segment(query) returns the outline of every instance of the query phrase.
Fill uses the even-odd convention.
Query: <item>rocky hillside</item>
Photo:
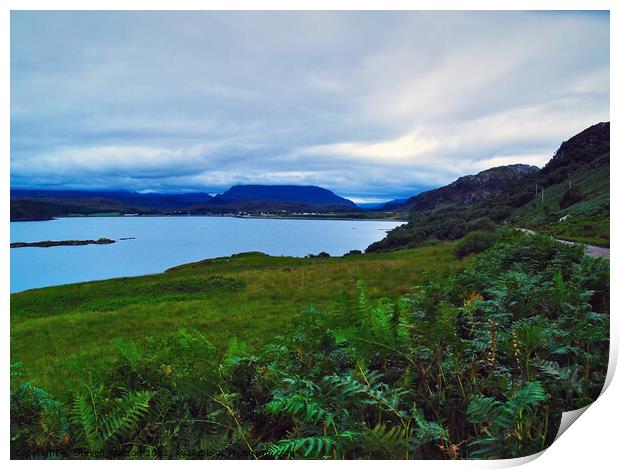
[[[563,142],[553,157],[541,171],[541,175],[548,177],[553,176],[559,181],[563,180],[570,176],[571,172],[576,173],[582,170],[590,170],[609,165],[610,161],[610,122],[602,122],[588,128],[571,138],[567,141]]]
[[[470,204],[482,201],[497,195],[522,178],[538,171],[538,167],[522,164],[511,165],[496,167],[483,171],[475,175],[469,175],[461,177],[447,186],[424,192],[410,198],[405,205],[410,211],[429,210],[441,205],[452,204]]]
[[[508,222],[512,225],[549,233],[560,238],[605,246],[609,246],[610,207],[610,122],[603,122],[590,127],[563,143],[549,162],[535,177],[535,194],[523,204],[513,210]]]

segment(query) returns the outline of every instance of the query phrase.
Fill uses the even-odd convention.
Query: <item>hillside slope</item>
[[[539,171],[524,171],[519,178],[490,194],[483,188],[483,181],[478,181],[483,197],[478,198],[459,193],[457,184],[461,178],[450,185],[414,197],[409,200],[412,207],[410,222],[391,231],[386,238],[369,246],[367,252],[389,251],[406,247],[415,247],[434,239],[443,240],[454,240],[476,230],[493,231],[498,224],[530,228],[565,239],[609,246],[609,203],[610,185],[609,122],[603,122],[590,127],[561,144],[551,160]],[[467,189],[475,194],[476,183]]]
[[[442,205],[460,204],[465,205],[482,201],[499,194],[507,188],[524,177],[538,171],[538,167],[522,164],[517,164],[491,168],[474,175],[463,176],[446,186],[424,192],[412,197],[405,203],[405,207],[411,211],[429,210]]]
[[[610,202],[610,123],[600,123],[585,130],[562,144],[552,159],[539,173],[535,183],[539,185],[534,198],[514,210],[508,222],[515,226],[525,227],[551,234],[564,239],[609,246]]]

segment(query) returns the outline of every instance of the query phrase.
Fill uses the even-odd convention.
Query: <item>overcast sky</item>
[[[512,163],[546,164],[560,143],[588,126],[609,119],[609,17],[607,13],[509,12],[199,12],[12,12],[11,25],[11,187],[221,192],[236,183],[317,184],[360,202],[403,197],[494,166]]]

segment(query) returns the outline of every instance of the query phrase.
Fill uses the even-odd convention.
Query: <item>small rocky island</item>
[[[50,241],[51,240],[36,242],[15,242],[10,244],[10,248],[37,247],[43,247],[66,246],[75,246],[95,244],[110,244],[115,243],[115,240],[110,239],[106,238],[100,238],[97,240],[72,240]]]

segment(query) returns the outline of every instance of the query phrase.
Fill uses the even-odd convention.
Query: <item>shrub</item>
[[[533,191],[525,187],[522,191],[516,192],[511,193],[508,198],[509,205],[514,208],[519,207],[534,199],[535,195],[535,191]]]
[[[487,249],[493,245],[497,239],[497,235],[495,233],[486,231],[473,231],[464,236],[457,244],[455,249],[455,253],[460,259],[468,255],[481,252]]]
[[[492,208],[488,211],[488,216],[493,222],[498,223],[506,219],[511,216],[512,210],[511,206],[505,206],[499,205]]]
[[[491,232],[495,231],[496,225],[489,217],[482,217],[472,220],[466,224],[466,232],[479,231]]]
[[[559,207],[562,209],[566,208],[583,200],[583,195],[579,189],[575,187],[569,189],[564,193],[559,202]]]
[[[435,246],[441,243],[441,241],[436,238],[429,238],[425,240],[418,246],[426,247]]]

